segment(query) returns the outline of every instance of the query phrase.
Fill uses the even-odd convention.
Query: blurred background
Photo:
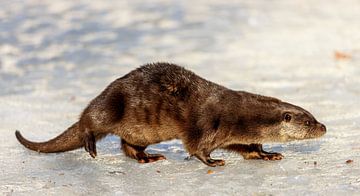
[[[296,0],[292,1],[282,0],[231,1],[208,0],[184,1],[180,0],[130,1],[102,1],[0,0],[0,135],[0,171],[0,193],[41,195],[66,193],[71,195],[88,194],[116,194],[125,195],[154,193],[158,194],[193,195],[210,194],[300,194],[358,194],[360,190],[359,152],[360,126],[360,4],[359,0],[325,1]],[[115,137],[109,137],[99,143],[100,153],[98,160],[91,160],[83,150],[56,155],[41,155],[26,150],[17,143],[13,133],[17,128],[29,139],[42,141],[58,135],[76,120],[83,108],[113,80],[144,64],[158,61],[172,62],[184,66],[205,78],[233,89],[244,90],[276,97],[306,108],[329,127],[327,135],[319,140],[267,145],[268,149],[282,152],[287,158],[280,162],[245,161],[238,155],[222,151],[216,152],[214,156],[225,157],[228,165],[208,173],[209,168],[196,161],[184,162],[183,158],[187,156],[180,141],[173,141],[154,146],[150,150],[164,153],[169,159],[161,163],[139,165],[123,156],[119,149],[119,140]]]

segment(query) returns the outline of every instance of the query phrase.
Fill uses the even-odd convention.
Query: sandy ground
[[[212,0],[180,1],[159,0],[148,3],[139,0],[123,1],[81,1],[0,0],[0,172],[0,195],[223,195],[360,195],[360,76],[360,2],[356,0],[333,1],[321,0],[315,1],[303,0],[216,1]],[[25,137],[38,141],[46,140],[59,134],[75,121],[85,105],[110,82],[142,64],[155,61],[167,61],[181,64],[208,79],[234,89],[239,89],[277,97],[308,109],[329,128],[327,135],[322,139],[281,144],[267,144],[266,149],[282,152],[287,157],[279,162],[248,161],[236,154],[220,151],[214,153],[214,157],[224,157],[227,162],[226,167],[210,168],[196,160],[184,161],[187,154],[178,140],[151,146],[150,151],[166,154],[168,160],[152,164],[142,165],[125,157],[119,148],[119,138],[108,137],[98,144],[99,156],[96,160],[91,159],[82,149],[68,153],[45,155],[29,151],[19,145],[14,136],[14,130],[21,130]],[[354,160],[349,165],[346,160]]]

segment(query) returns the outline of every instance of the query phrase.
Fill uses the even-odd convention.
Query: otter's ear
[[[292,114],[288,112],[287,112],[283,114],[283,120],[286,122],[290,122],[292,119]]]

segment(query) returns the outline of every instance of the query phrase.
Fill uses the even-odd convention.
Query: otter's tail
[[[69,151],[80,148],[84,146],[84,136],[79,131],[79,124],[78,122],[74,124],[61,134],[55,138],[50,140],[46,142],[32,142],[26,139],[21,135],[19,131],[16,131],[15,134],[19,142],[27,148],[34,151],[46,153],[53,153]]]

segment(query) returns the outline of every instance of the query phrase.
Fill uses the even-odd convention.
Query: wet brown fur
[[[238,152],[246,159],[280,160],[283,156],[278,153],[269,153],[262,150],[262,143],[319,137],[325,133],[325,126],[317,122],[311,114],[299,107],[286,103],[274,98],[257,95],[241,91],[234,91],[208,81],[177,65],[165,63],[156,63],[143,66],[116,80],[107,87],[101,94],[91,101],[80,117],[79,121],[59,136],[47,142],[37,143],[26,140],[17,130],[16,135],[17,139],[26,147],[32,150],[45,153],[62,152],[84,147],[92,157],[96,157],[96,141],[110,134],[118,135],[122,141],[122,149],[126,155],[137,160],[142,163],[152,162],[166,158],[161,155],[155,155],[149,154],[144,151],[148,145],[154,144],[171,139],[181,139],[189,154],[196,157],[209,166],[215,166],[224,165],[224,161],[211,159],[210,154],[214,149],[221,148]],[[305,129],[316,133],[303,133],[297,138],[292,138],[292,132],[288,133],[284,127],[288,126],[284,121],[284,114],[286,110],[294,116],[294,122],[288,122],[294,126],[304,127],[303,121],[308,120],[314,124]]]

